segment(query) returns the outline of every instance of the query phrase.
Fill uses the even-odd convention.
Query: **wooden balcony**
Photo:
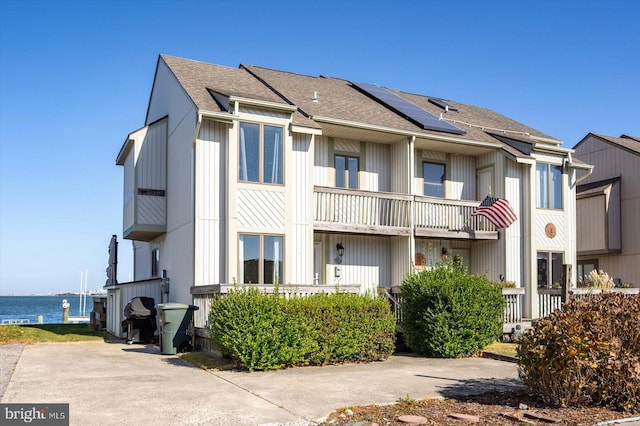
[[[384,192],[363,191],[324,187],[314,187],[314,231],[385,235],[411,235],[412,231],[419,237],[455,238],[460,239],[497,239],[497,231],[484,217],[471,217],[471,215],[480,202],[475,201],[451,200]]]

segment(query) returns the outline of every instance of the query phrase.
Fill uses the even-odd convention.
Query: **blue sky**
[[[487,107],[558,138],[570,148],[589,132],[613,135],[640,133],[640,32],[637,26],[640,4],[634,0],[582,1],[265,1],[59,1],[2,0],[0,8],[0,294],[39,294],[79,290],[81,271],[88,270],[88,287],[93,290],[104,285],[109,238],[116,233],[120,242],[119,281],[127,281],[132,273],[131,243],[122,236],[122,169],[114,164],[116,156],[127,134],[143,125],[158,54],[162,53],[234,67],[246,63],[304,74],[334,76]]]

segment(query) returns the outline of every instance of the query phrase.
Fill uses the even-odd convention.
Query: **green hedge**
[[[211,302],[210,327],[213,343],[223,352],[251,371],[273,369],[293,365],[319,365],[352,361],[370,361],[386,359],[394,350],[395,319],[386,300],[362,295],[340,293],[328,295],[322,294],[286,299],[277,295],[267,295],[253,288],[234,290],[225,295],[219,295]]]
[[[403,315],[403,331],[407,346],[417,353],[428,356],[448,358],[470,356],[497,339],[502,334],[504,301],[501,294],[501,289],[483,276],[470,275],[459,265],[448,261],[432,269],[406,276],[401,288],[401,304]]]

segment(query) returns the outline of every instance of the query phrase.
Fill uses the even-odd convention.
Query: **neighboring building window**
[[[445,164],[428,162],[423,162],[424,195],[429,196],[443,198],[445,197]]]
[[[244,122],[240,124],[239,161],[239,180],[242,181],[272,184],[283,184],[282,164],[283,152],[282,128],[260,124]]]
[[[160,275],[159,264],[160,266],[160,252],[159,248],[156,248],[151,250],[151,277],[159,277]]]
[[[358,179],[359,161],[358,157],[340,155],[336,155],[335,158],[336,182],[336,187],[341,188],[358,189]]]
[[[283,271],[283,236],[275,235],[245,234],[239,235],[239,251],[240,283],[265,284],[269,284],[282,283]]]
[[[551,288],[558,288],[562,285],[563,273],[563,253],[551,252],[537,252],[538,287]]]
[[[546,163],[538,163],[536,167],[537,191],[537,208],[554,209],[562,209],[562,166],[548,164]]]
[[[582,284],[586,282],[586,278],[590,273],[590,272],[594,270],[598,270],[598,259],[590,259],[588,260],[579,260],[577,265],[578,269],[578,273],[577,274],[578,278],[578,282]]]

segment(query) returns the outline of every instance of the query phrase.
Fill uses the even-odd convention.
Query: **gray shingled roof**
[[[227,67],[165,55],[160,55],[161,60],[165,62],[199,110],[217,112],[223,111],[210,93],[208,89],[229,96],[234,96],[285,104],[287,103],[273,91],[256,79],[244,69]],[[319,128],[313,121],[306,118],[299,113],[294,113],[294,124],[315,128]]]
[[[164,55],[160,59],[167,64],[198,109],[217,112],[222,110],[210,93],[209,89],[228,96],[232,95],[265,101],[290,104],[299,107],[292,120],[295,125],[316,128],[321,127],[312,118],[323,117],[394,129],[428,135],[437,135],[442,133],[425,130],[359,91],[347,80],[322,76],[316,77],[243,64],[238,68],[232,68]],[[550,139],[554,138],[509,118],[485,108],[444,100],[459,111],[445,113],[442,117],[467,133],[454,137],[472,141],[487,142],[502,145],[504,150],[516,156],[525,156],[489,133],[502,134],[509,138],[531,144],[535,142],[529,135]],[[387,89],[439,117],[444,110],[430,102],[428,97]],[[313,98],[317,93],[317,103]]]

